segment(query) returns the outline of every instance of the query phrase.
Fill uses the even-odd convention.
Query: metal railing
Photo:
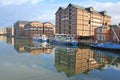
[[[115,31],[113,28],[111,28],[114,34],[118,41],[119,43],[120,41],[120,40]]]

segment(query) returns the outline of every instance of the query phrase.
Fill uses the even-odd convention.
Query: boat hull
[[[46,39],[31,39],[33,40],[41,42],[48,42],[50,40]]]
[[[50,40],[46,39],[39,39],[40,42],[48,42]]]
[[[116,48],[108,47],[98,46],[95,44],[90,44],[90,48],[91,47],[95,49],[105,50],[110,51],[120,51],[120,48]]]
[[[78,44],[79,43],[75,41],[71,42],[66,42],[54,40],[51,40],[50,42],[55,44],[68,45],[77,46]]]

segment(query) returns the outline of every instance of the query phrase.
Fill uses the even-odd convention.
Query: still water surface
[[[78,47],[63,46],[59,45],[52,45],[29,40],[19,39],[0,36],[0,80],[120,80],[120,52],[109,52],[97,50],[90,49],[89,47],[78,46]]]

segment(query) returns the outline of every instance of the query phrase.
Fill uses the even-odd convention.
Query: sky
[[[118,0],[0,0],[0,28],[3,27],[13,26],[14,23],[19,20],[28,21],[37,21],[35,20],[42,22],[46,22],[48,21],[54,24],[55,24],[55,13],[59,7],[67,7],[69,3],[71,3],[76,4],[80,6],[87,7],[91,6],[95,8],[94,9],[98,11],[102,11],[106,10],[107,11],[107,15],[111,16],[111,24],[116,24],[120,23],[120,1]]]

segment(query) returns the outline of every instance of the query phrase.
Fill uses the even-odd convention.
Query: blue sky
[[[110,15],[112,18],[112,24],[118,24],[120,21],[120,9],[119,11],[120,5],[120,1],[118,0],[0,0],[0,27],[4,27],[13,26],[14,23],[19,20],[25,20],[30,21],[39,20],[37,21],[43,22],[48,21],[53,23],[54,25],[55,23],[55,13],[60,6],[65,7],[70,3],[72,3],[85,7],[93,6],[95,10],[99,11],[106,10],[108,15]]]

